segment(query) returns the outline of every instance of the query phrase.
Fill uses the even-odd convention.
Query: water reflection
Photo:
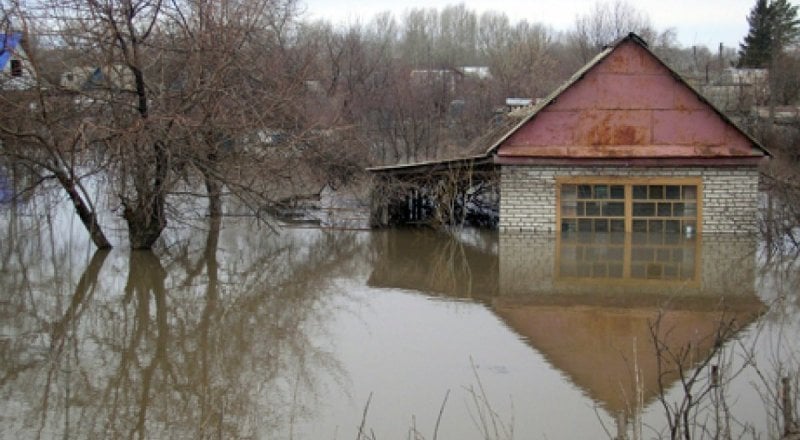
[[[367,396],[374,392],[367,425],[385,439],[404,435],[413,420],[420,428],[433,426],[446,390],[452,390],[438,438],[479,438],[461,392],[475,382],[469,359],[473,359],[497,413],[515,420],[516,438],[604,438],[594,406],[605,424],[655,413],[648,424],[658,426],[657,394],[679,394],[678,376],[659,365],[652,345],[654,331],[663,347],[677,351],[687,346],[686,369],[726,342],[717,337],[720,323],[733,323],[736,329],[751,327],[763,307],[754,285],[758,278],[770,293],[797,288],[781,277],[759,275],[753,240],[731,237],[602,234],[512,235],[472,231],[457,236],[418,230],[363,232],[292,230],[274,236],[247,222],[201,223],[205,229],[170,230],[168,243],[158,254],[121,251],[95,253],[85,241],[71,239],[69,223],[56,216],[20,214],[2,218],[0,233],[13,237],[0,245],[0,319],[0,432],[9,438],[355,438]],[[758,320],[782,335],[776,312]]]
[[[88,253],[88,249],[59,241],[47,233],[14,243],[15,251],[4,250],[0,270],[3,324],[0,342],[0,384],[4,393],[0,431],[11,438],[289,438],[296,425],[312,417],[318,402],[320,380],[342,382],[344,373],[326,347],[317,345],[313,335],[326,325],[331,298],[327,293],[331,278],[352,271],[352,258],[360,249],[355,234],[331,234],[319,231],[273,237],[248,224],[222,229],[212,223],[206,232],[173,242],[162,253],[116,251]]]
[[[679,367],[686,370],[712,355],[724,340],[755,321],[765,306],[755,294],[755,241],[751,238],[727,236],[708,237],[662,234],[606,234],[564,233],[560,235],[509,234],[487,235],[480,246],[412,231],[390,233],[377,239],[381,249],[369,281],[373,287],[415,289],[430,295],[478,299],[541,355],[612,417],[620,414],[631,419],[679,380]],[[656,343],[661,344],[660,351],[691,352],[677,365],[668,365],[656,355]],[[498,245],[485,244],[493,238]],[[732,330],[721,334],[722,327]]]

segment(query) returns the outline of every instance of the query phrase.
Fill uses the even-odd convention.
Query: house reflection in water
[[[739,330],[754,321],[764,306],[755,294],[755,240],[736,236],[703,237],[665,234],[600,234],[566,233],[562,235],[506,234],[481,236],[478,247],[446,236],[416,231],[393,231],[379,237],[374,268],[368,283],[374,287],[397,287],[417,290],[429,295],[476,299],[484,303],[513,330],[612,416],[632,416],[637,391],[634,364],[639,372],[638,380],[641,403],[646,408],[658,395],[658,362],[653,346],[653,324],[659,318],[658,339],[674,351],[692,344],[692,359],[701,360],[712,352],[719,323],[732,321]],[[661,377],[664,388],[672,386],[680,377],[668,374]]]

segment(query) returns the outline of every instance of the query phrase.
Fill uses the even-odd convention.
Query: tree
[[[212,215],[220,215],[222,194],[234,195],[255,212],[276,203],[297,175],[291,168],[310,151],[309,127],[302,108],[311,57],[306,49],[294,41],[295,0],[222,1],[212,0],[173,1],[145,0],[48,0],[35,9],[25,8],[16,0],[3,0],[3,10],[10,21],[27,30],[29,22],[53,37],[49,51],[82,53],[77,63],[63,68],[71,74],[88,68],[96,72],[77,89],[49,82],[39,73],[47,52],[30,50],[35,85],[30,90],[1,97],[8,110],[0,117],[1,155],[25,166],[42,181],[56,179],[66,191],[98,247],[110,247],[102,235],[96,207],[84,185],[101,174],[128,227],[130,246],[135,249],[151,249],[167,224],[168,216],[176,213],[170,202],[176,193],[208,197]]]
[[[747,18],[749,30],[740,46],[739,56],[740,54],[739,67],[766,68],[790,45],[797,41],[800,36],[800,21],[797,16],[797,6],[792,5],[786,0],[757,0]]]
[[[588,62],[605,46],[626,35],[631,32],[637,33],[647,41],[654,40],[656,35],[648,16],[623,0],[617,0],[612,3],[596,3],[591,11],[576,18],[575,29],[569,34],[568,38],[579,58],[581,64]]]

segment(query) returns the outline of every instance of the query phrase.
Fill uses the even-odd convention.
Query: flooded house
[[[371,168],[375,176],[407,182],[421,176],[453,176],[453,170],[471,169],[495,176],[499,195],[498,226],[501,231],[546,232],[569,231],[597,232],[756,233],[758,167],[771,154],[655,55],[638,35],[631,33],[606,48],[555,91],[525,114],[471,145],[463,158]],[[394,197],[373,206],[373,225],[390,224],[394,212],[408,208],[413,211],[427,188],[414,188],[411,198]],[[471,183],[476,173],[468,173]]]

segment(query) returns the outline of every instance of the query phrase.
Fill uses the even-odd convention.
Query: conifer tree
[[[740,45],[739,56],[740,54],[739,67],[766,68],[774,61],[773,57],[778,55],[789,45],[797,41],[800,31],[800,21],[797,17],[797,6],[793,6],[786,0],[757,0],[747,19],[749,26],[749,31]]]

